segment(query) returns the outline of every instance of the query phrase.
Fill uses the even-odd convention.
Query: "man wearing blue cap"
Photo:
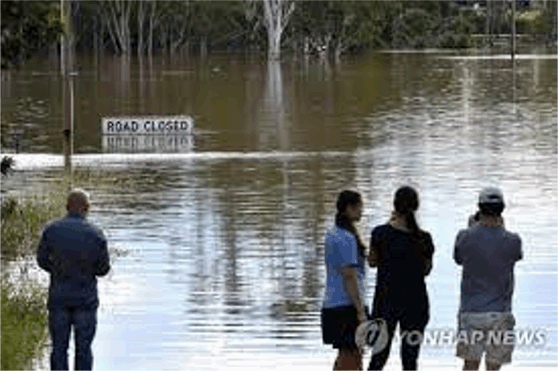
[[[516,262],[523,257],[520,235],[505,230],[502,215],[505,205],[503,195],[499,188],[487,187],[479,195],[479,211],[476,217],[469,220],[469,228],[459,231],[455,241],[454,256],[455,262],[463,267],[462,272],[460,306],[458,315],[459,329],[456,356],[464,359],[464,370],[478,370],[482,357],[485,353],[486,370],[499,370],[502,364],[510,363],[514,345],[513,332],[515,321],[512,311],[512,298],[514,287],[514,267]]]

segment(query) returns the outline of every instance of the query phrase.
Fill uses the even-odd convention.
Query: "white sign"
[[[147,117],[111,117],[102,119],[102,131],[103,135],[108,135],[153,134],[161,135],[164,134],[192,134],[194,125],[192,117],[188,116],[149,116]]]

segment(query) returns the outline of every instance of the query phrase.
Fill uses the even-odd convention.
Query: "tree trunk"
[[[138,19],[138,38],[137,49],[138,59],[139,57],[140,59],[144,52],[144,27],[146,12],[146,10],[144,6],[143,1],[139,1],[138,4],[138,9],[137,13]]]
[[[289,0],[263,0],[265,24],[267,29],[268,37],[268,56],[269,60],[276,60],[280,59],[281,45],[281,37],[285,27],[288,23],[288,21],[294,9],[295,3]]]
[[[327,60],[328,53],[330,48],[330,43],[331,37],[332,36],[328,35],[327,36],[320,38],[320,43],[318,52],[320,60],[323,62],[323,61]]]
[[[130,24],[129,24],[131,9],[132,1],[122,0],[122,3],[121,3],[124,14],[121,21],[121,26],[123,31],[124,39],[125,51],[125,55],[129,57],[131,53],[131,41]]]
[[[94,26],[93,45],[95,58],[97,58],[99,50],[98,46],[99,38],[98,31],[98,27],[97,18],[94,18],[93,23],[94,21]]]
[[[205,35],[204,37],[203,35],[200,41],[200,51],[201,59],[205,59],[207,55],[207,43]]]
[[[108,28],[116,48],[119,49],[119,53],[129,56],[131,47],[131,40],[129,23],[132,3],[126,0],[115,0],[111,1],[108,1],[101,3],[109,9],[106,12],[106,16],[109,20],[108,24]],[[117,39],[118,44],[115,43]]]
[[[261,18],[258,14],[258,5],[259,1],[253,0],[244,0],[243,5],[245,18],[249,24],[254,24],[248,37],[249,42],[249,48],[253,47],[254,41],[256,38],[256,33],[259,27],[261,22]]]
[[[279,60],[281,55],[280,43],[281,39],[281,34],[276,30],[268,33],[268,56],[269,60],[273,61],[274,60]]]
[[[304,37],[303,50],[303,54],[305,58],[308,58],[310,53],[310,44],[309,37],[307,36]]]
[[[168,56],[170,52],[169,49],[169,29],[168,25],[163,24],[163,25],[160,30],[159,35],[160,33],[160,38],[159,38],[162,49],[162,53],[164,56]]]
[[[179,53],[183,54],[184,43],[188,41],[188,30],[189,24],[187,20],[180,19],[172,23],[177,26],[175,30],[174,27],[171,31],[171,43],[170,41],[171,49],[171,54],[175,55]]]
[[[155,16],[156,2],[151,0],[150,4],[150,8],[151,10],[149,20],[149,27],[148,48],[148,54],[151,59],[153,55],[153,36],[155,24]]]
[[[110,2],[103,2],[105,3],[100,3],[102,16],[102,21],[108,31],[108,32],[117,54],[121,54],[122,52],[121,40],[119,38],[116,16]]]
[[[337,65],[340,61],[341,54],[343,53],[344,49],[345,49],[340,41],[338,42],[337,43],[335,48],[334,57],[335,62]]]

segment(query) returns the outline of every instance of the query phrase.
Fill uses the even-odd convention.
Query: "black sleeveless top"
[[[388,224],[384,224],[373,229],[371,239],[370,248],[375,250],[378,257],[378,267],[374,300],[374,308],[380,305],[386,305],[400,307],[420,307],[425,310],[428,305],[428,300],[425,281],[423,262],[432,259],[434,248],[431,236],[428,232],[422,232],[421,238],[423,242],[420,249],[412,239],[410,232],[394,228]]]

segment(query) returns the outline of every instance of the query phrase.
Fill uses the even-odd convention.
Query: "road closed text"
[[[171,119],[103,119],[103,134],[141,134],[188,133],[192,132],[192,119],[188,117],[185,118]]]

